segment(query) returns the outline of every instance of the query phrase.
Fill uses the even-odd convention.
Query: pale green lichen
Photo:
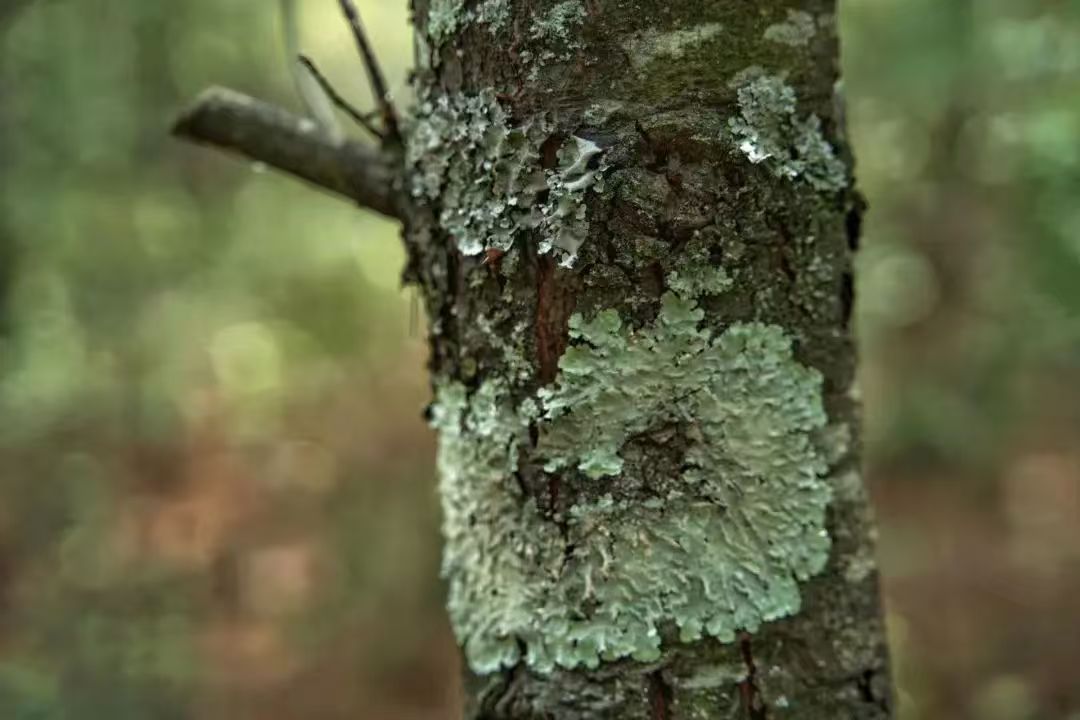
[[[460,383],[450,383],[439,388],[433,411],[433,426],[439,430],[438,463],[444,534],[443,575],[449,580],[448,612],[473,669],[482,674],[515,664],[521,657],[515,637],[528,628],[529,609],[537,602],[538,579],[558,571],[557,558],[562,553],[555,528],[541,521],[534,506],[525,500],[514,482],[519,444],[525,427],[523,415],[508,404],[505,385],[497,381],[485,383],[470,397]]]
[[[764,32],[764,39],[795,47],[807,45],[816,33],[817,27],[813,16],[805,11],[788,9],[786,20],[770,25]]]
[[[830,466],[836,465],[848,455],[852,447],[852,433],[850,425],[846,423],[837,423],[829,426],[822,431],[822,444],[826,454],[826,460]]]
[[[619,100],[603,99],[599,99],[584,110],[583,119],[587,124],[595,126],[602,126],[625,107],[625,103]]]
[[[722,688],[729,688],[745,680],[747,676],[747,669],[744,663],[716,663],[695,668],[695,674],[685,678],[679,678],[675,684],[681,689],[694,690]]]
[[[545,236],[540,245],[541,252],[558,251],[561,258],[561,264],[568,267],[572,265],[589,229],[586,217],[585,193],[590,189],[603,189],[598,183],[601,173],[597,158],[603,150],[594,142],[573,135],[573,145],[564,145],[558,153],[559,166],[557,172],[548,175],[547,184],[550,191],[548,199],[543,208]]]
[[[464,20],[464,0],[432,0],[429,7],[427,19],[427,34],[437,46],[456,31]]]
[[[586,10],[581,0],[564,0],[534,19],[530,29],[530,37],[535,40],[542,40],[549,44],[558,44],[566,47],[579,46],[581,42],[574,37],[575,30],[582,25],[586,17]]]
[[[823,134],[820,119],[814,114],[799,118],[795,91],[780,77],[763,74],[756,77],[738,89],[739,116],[729,120],[729,128],[734,135],[739,148],[753,164],[766,163],[777,177],[803,180],[819,191],[834,191],[847,186],[848,177],[845,165]]]
[[[437,47],[471,23],[485,24],[492,33],[496,33],[505,27],[510,15],[509,0],[484,0],[472,8],[466,8],[466,0],[432,0],[428,11],[427,32],[433,44]]]
[[[455,95],[422,101],[410,126],[407,160],[411,173],[410,188],[413,196],[439,202],[441,226],[454,238],[462,254],[477,255],[489,249],[510,250],[520,231],[534,229],[540,231],[542,252],[557,252],[564,264],[571,264],[588,231],[584,200],[586,192],[598,182],[600,174],[596,157],[602,150],[593,142],[574,136],[558,151],[559,167],[548,172],[541,168],[538,149],[548,136],[549,126],[542,116],[512,127],[506,114],[490,91],[473,96]],[[547,191],[547,202],[540,202],[539,195]]]
[[[583,44],[578,30],[587,17],[587,12],[582,0],[565,0],[551,7],[545,12],[534,18],[529,30],[529,37],[536,47],[523,50],[520,54],[521,60],[531,66],[527,77],[530,82],[535,82],[539,77],[541,67],[550,62],[564,62],[570,60],[576,51],[582,48]]]
[[[635,34],[625,45],[632,65],[640,71],[658,58],[680,59],[689,48],[699,45],[715,37],[724,29],[720,23],[704,23],[696,26],[664,32],[652,29]]]
[[[727,85],[730,89],[737,90],[769,74],[763,66],[756,65],[750,65],[736,72],[729,81]]]
[[[486,25],[491,33],[496,33],[506,26],[510,17],[510,0],[486,0],[479,3],[472,13],[471,20]]]
[[[529,323],[525,321],[517,321],[510,332],[500,331],[495,325],[492,319],[485,315],[477,317],[476,329],[484,335],[485,345],[501,356],[502,363],[507,371],[507,377],[514,381],[528,381],[534,371],[532,363],[527,359],[526,348],[526,342],[529,337]]]
[[[534,206],[536,195],[546,187],[545,177],[538,164],[537,148],[544,137],[543,128],[530,124],[514,128],[508,127],[505,113],[491,92],[475,96],[457,95],[422,101],[411,129],[406,160],[412,169],[411,190],[414,197],[438,200],[441,207],[440,224],[456,241],[462,253],[474,256],[490,248],[509,250],[519,227],[538,225],[542,215]]]
[[[613,310],[571,320],[572,345],[562,359],[555,384],[515,406],[507,383],[488,379],[470,397],[463,386],[452,382],[440,388],[436,410],[446,543],[444,571],[450,582],[450,615],[472,669],[483,674],[524,660],[535,671],[598,665],[602,661],[628,657],[645,662],[660,657],[660,625],[672,622],[685,642],[709,635],[729,643],[740,630],[755,631],[761,623],[797,612],[801,604],[798,583],[823,570],[829,551],[824,512],[830,498],[826,459],[816,440],[826,421],[821,399],[821,375],[794,360],[790,340],[781,328],[757,323],[735,324],[718,335],[700,327],[704,315],[695,298],[727,289],[726,275],[709,288],[704,275],[678,283],[689,293],[666,292],[657,321],[637,331],[627,327]],[[636,435],[676,425],[684,450],[682,475],[647,499],[607,494],[575,504],[559,525],[542,517],[514,478],[530,423],[538,424],[538,456],[571,483],[576,469],[594,481],[610,476],[613,488],[644,468],[629,464],[619,453]]]
[[[667,286],[681,297],[697,298],[705,294],[717,294],[727,291],[734,282],[723,268],[710,263],[707,252],[701,247],[689,249],[687,255],[667,277]]]

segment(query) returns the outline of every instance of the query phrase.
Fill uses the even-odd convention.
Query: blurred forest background
[[[398,276],[403,259],[395,226],[269,172],[168,138],[168,125],[183,103],[211,82],[225,84],[296,108],[276,4],[262,0],[1,0],[0,5],[0,274],[6,293],[0,343],[0,716],[6,720],[448,720],[457,716],[457,656],[441,607],[432,437],[420,415],[427,398],[424,331]],[[903,719],[1080,720],[1080,2],[1065,0],[842,0],[845,88],[861,186],[871,204],[859,266],[859,319],[870,481],[881,523],[880,548]],[[303,46],[359,105],[369,101],[348,33],[331,0],[302,1]],[[412,55],[405,0],[367,0],[360,5],[400,103],[408,103],[407,71]]]

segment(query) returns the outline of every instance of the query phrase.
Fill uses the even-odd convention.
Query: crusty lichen
[[[564,264],[571,264],[588,231],[584,201],[585,193],[599,180],[598,158],[601,148],[591,141],[572,135],[558,151],[559,167],[546,171],[540,165],[539,148],[548,137],[549,125],[542,115],[513,127],[491,91],[475,95],[452,95],[422,101],[411,124],[407,160],[410,170],[412,196],[440,203],[440,225],[454,238],[461,253],[474,256],[490,249],[508,251],[522,230],[536,229],[540,232],[542,252],[557,252]],[[546,203],[539,200],[543,192],[547,193]]]
[[[725,292],[731,288],[733,281],[723,268],[710,263],[707,250],[703,245],[692,242],[688,245],[685,257],[667,277],[667,286],[680,297],[695,298],[708,294],[719,294]]]
[[[786,20],[770,25],[764,32],[764,39],[795,47],[807,45],[816,33],[817,27],[814,17],[810,14],[801,10],[788,9]]]
[[[558,570],[555,560],[561,552],[555,528],[541,521],[534,505],[527,502],[514,482],[519,444],[525,427],[525,413],[510,407],[505,384],[490,380],[469,396],[461,383],[447,383],[438,389],[432,424],[439,430],[438,464],[443,515],[444,548],[443,573],[449,582],[448,613],[474,671],[485,674],[516,663],[521,655],[515,637],[530,627],[529,610],[538,600],[539,580]]]
[[[640,32],[631,37],[626,44],[627,53],[632,65],[640,71],[659,58],[674,60],[682,58],[687,49],[706,42],[718,35],[724,29],[720,23],[703,23],[696,26],[677,29],[665,32],[653,29]]]
[[[535,17],[529,29],[529,38],[534,47],[521,50],[520,57],[523,62],[531,66],[528,78],[532,83],[538,79],[541,68],[550,62],[564,62],[570,60],[576,51],[584,47],[578,30],[588,16],[582,0],[563,0]]]
[[[483,674],[522,660],[539,673],[628,657],[646,662],[660,656],[660,626],[673,622],[685,642],[707,635],[731,642],[739,630],[755,631],[761,623],[797,612],[800,602],[798,583],[823,570],[830,543],[823,523],[830,494],[825,453],[817,441],[825,422],[819,373],[796,362],[784,329],[759,323],[738,323],[717,334],[700,326],[704,315],[697,298],[726,291],[731,281],[715,270],[670,277],[658,318],[644,329],[630,329],[613,309],[571,320],[572,347],[564,354],[555,384],[518,402],[507,381],[488,378],[470,395],[462,384],[448,383],[439,388],[436,410],[446,543],[444,571],[450,583],[449,612],[472,669]],[[615,484],[646,469],[619,453],[636,435],[674,425],[684,453],[682,475],[644,499],[609,493],[576,502],[559,524],[543,517],[516,480],[520,451],[528,446],[530,423],[539,431],[534,454],[566,483],[577,477]]]
[[[739,116],[730,119],[729,128],[734,135],[739,149],[754,164],[766,163],[777,177],[803,180],[819,191],[834,191],[846,187],[848,180],[846,167],[823,134],[820,118],[813,113],[801,119],[797,113],[797,101],[795,92],[782,78],[772,75],[754,73],[754,77],[738,89]]]
[[[509,0],[484,0],[472,8],[467,8],[465,0],[432,0],[428,12],[427,32],[432,44],[437,47],[463,28],[474,22],[486,25],[493,34],[506,26],[510,14]]]
[[[585,21],[586,13],[583,3],[579,0],[563,0],[535,18],[530,28],[530,37],[535,40],[543,40],[550,44],[560,45],[566,47],[580,47],[580,41],[574,37],[574,32]]]

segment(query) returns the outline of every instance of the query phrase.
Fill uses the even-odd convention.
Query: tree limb
[[[396,198],[397,170],[375,150],[351,140],[338,141],[328,135],[311,120],[298,117],[281,108],[232,90],[214,87],[204,91],[178,119],[172,129],[175,136],[228,150],[293,175],[387,216],[400,219]]]

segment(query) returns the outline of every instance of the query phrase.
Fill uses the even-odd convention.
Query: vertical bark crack
[[[746,677],[739,685],[744,717],[748,720],[768,720],[768,709],[758,684],[757,668],[753,657],[751,640],[747,634],[743,633],[740,639],[740,650],[746,670]]]
[[[540,256],[537,260],[537,312],[535,326],[535,336],[537,349],[538,375],[540,382],[545,385],[553,382],[558,372],[558,363],[568,344],[569,319],[574,307],[573,294],[560,284],[557,277],[558,269],[556,261],[551,256]]]
[[[650,714],[650,720],[674,720],[671,710],[672,696],[672,689],[662,676],[662,671],[658,670],[646,676],[647,692]]]

